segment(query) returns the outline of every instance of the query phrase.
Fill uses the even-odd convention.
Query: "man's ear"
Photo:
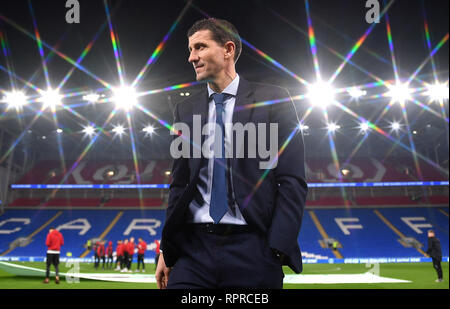
[[[236,48],[235,43],[231,41],[227,41],[224,46],[225,50],[225,58],[229,58],[233,59],[234,57],[235,52]]]

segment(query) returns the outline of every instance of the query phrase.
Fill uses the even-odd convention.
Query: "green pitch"
[[[383,283],[373,284],[369,283],[361,284],[285,284],[284,289],[449,289],[449,263],[442,263],[444,275],[444,282],[435,283],[436,273],[431,263],[397,263],[395,264],[380,264],[379,271],[379,276],[412,281],[409,283]],[[79,283],[68,283],[63,276],[59,285],[55,284],[52,277],[50,284],[42,284],[43,278],[37,277],[16,276],[0,270],[0,289],[114,289],[156,289],[156,284],[152,283],[132,283],[112,282],[81,279]],[[361,274],[370,270],[363,264],[305,264],[303,274]],[[110,269],[105,270],[101,269],[95,270],[92,264],[84,263],[80,263],[80,273],[117,273]],[[45,269],[45,263],[41,262],[14,262],[15,264],[27,266],[41,269]],[[65,267],[65,263],[60,263],[60,273],[68,272],[70,269]],[[153,274],[155,269],[153,264],[147,266],[147,270],[146,274]],[[284,268],[285,274],[293,274],[288,268]]]

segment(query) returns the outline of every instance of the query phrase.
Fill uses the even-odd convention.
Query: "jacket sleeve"
[[[46,241],[46,246],[49,247],[50,245],[50,234],[47,234]]]
[[[169,187],[169,191],[168,206],[166,212],[166,222],[172,211],[177,202],[189,183],[190,177],[190,172],[189,167],[188,158],[179,157],[181,158],[174,159],[173,162],[171,176],[172,174],[172,179],[171,183]],[[174,124],[180,121],[179,110],[179,104],[177,104],[174,111]],[[164,241],[161,239],[160,247],[160,251],[163,251],[163,245]],[[180,136],[174,135],[174,140]]]
[[[282,263],[290,265],[289,256],[298,249],[298,236],[300,231],[304,208],[308,189],[306,181],[304,159],[304,145],[302,133],[299,129],[299,120],[294,103],[290,97],[288,90],[281,92],[278,96],[289,98],[287,102],[272,104],[271,123],[278,123],[278,143],[279,153],[277,166],[274,170],[275,180],[278,187],[272,221],[268,237],[269,246],[285,255],[288,260]]]
[[[61,246],[64,245],[64,239],[62,234],[60,233],[59,232],[60,238],[60,242]]]
[[[172,171],[172,180],[169,189],[168,212],[175,205],[179,198],[182,194],[189,182],[190,174],[188,160],[188,158],[181,157],[173,160]],[[177,104],[174,111],[174,124],[180,121],[178,110],[179,108],[179,104]],[[174,135],[174,140],[180,136]]]

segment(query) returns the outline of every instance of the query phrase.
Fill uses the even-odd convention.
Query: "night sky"
[[[316,76],[308,33],[307,4],[315,36],[320,73],[324,80],[331,77],[358,41],[371,26],[365,19],[367,9],[363,0],[260,1],[256,0],[203,1],[197,0],[188,5],[188,1],[147,1],[106,1],[111,16],[112,28],[120,47],[123,76],[126,81],[132,82],[172,27],[172,32],[165,43],[164,47],[139,84],[138,91],[158,89],[195,81],[192,65],[187,62],[188,54],[186,32],[195,21],[210,16],[226,19],[235,25],[243,39],[268,57],[264,57],[246,44],[236,67],[241,76],[250,80],[275,84],[288,88],[292,95],[305,94],[306,86],[266,59],[269,57],[291,72],[309,83],[315,82]],[[29,35],[35,36],[37,32],[44,43],[44,58],[50,54],[47,44],[75,61],[98,34],[90,50],[80,63],[92,74],[112,85],[120,84],[104,1],[97,0],[80,0],[80,24],[68,24],[65,19],[67,9],[64,0],[47,0],[33,1],[16,0],[0,2],[0,30],[2,34],[2,52],[0,56],[0,90],[9,92],[12,83],[26,91],[28,95],[36,96],[37,92],[25,86],[20,79],[29,80],[35,75],[30,83],[45,90],[46,81],[38,45]],[[448,34],[448,0],[398,0],[393,2],[379,24],[375,26],[359,48],[335,79],[334,86],[339,88],[376,83],[374,76],[386,81],[395,79],[394,69],[387,31],[387,17],[392,34],[393,53],[399,78],[407,78],[430,56],[424,25],[428,26],[432,49]],[[143,104],[164,121],[171,122],[173,105],[182,100],[176,90],[152,96],[146,96]],[[103,84],[77,68],[60,91],[66,93],[96,89],[107,92]],[[448,123],[414,105],[408,110],[412,122],[420,129],[431,123],[437,127],[438,138],[446,139],[445,133]],[[55,88],[73,66],[59,55],[50,55],[47,64],[49,81]],[[0,126],[18,135],[26,128],[26,120],[34,116],[33,110],[27,109],[20,122],[12,111],[4,112],[0,105]],[[60,123],[73,133],[64,147],[76,147],[74,153],[81,151],[86,144],[74,145],[82,124],[67,112],[58,112]],[[436,74],[442,82],[448,82],[448,40],[433,55]],[[386,98],[378,104],[369,99],[366,106],[361,102],[350,106],[354,111],[368,119],[375,119],[386,106]],[[82,106],[76,109],[92,122],[100,125],[111,110],[105,107]],[[55,128],[50,117],[37,120],[32,128],[36,134],[31,142]],[[428,61],[416,75],[420,81],[433,82],[432,61]],[[323,136],[324,121],[320,112],[312,112],[309,125]],[[333,108],[329,111],[333,119],[354,126],[343,112]],[[53,146],[50,140],[28,143],[24,137],[22,147],[34,145],[41,149]],[[339,138],[342,151],[356,139],[343,133]],[[143,114],[134,113],[134,120],[137,126],[151,121]],[[371,143],[381,142],[389,150],[393,143],[382,137],[374,137]],[[107,150],[114,146],[107,140],[102,144],[101,138],[95,151]],[[369,94],[386,92],[384,87],[368,88]],[[161,133],[161,145],[167,146],[169,132]],[[395,115],[386,115],[386,119],[401,119],[401,111],[392,111]],[[307,102],[296,101],[301,112],[307,108]],[[329,146],[325,138],[322,144],[311,145],[311,149]],[[381,10],[391,2],[380,0]],[[138,139],[144,150],[146,141]],[[124,151],[119,143],[115,151]],[[184,89],[195,92],[198,87]],[[70,102],[77,104],[75,96]],[[424,87],[418,83],[413,87]],[[149,147],[161,151],[159,147]],[[17,78],[8,73],[14,72]]]

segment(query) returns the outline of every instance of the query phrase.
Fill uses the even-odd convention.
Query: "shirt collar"
[[[238,74],[236,74],[236,76],[233,80],[222,92],[233,96],[236,96],[239,84],[240,78]],[[211,98],[211,95],[217,92],[213,91],[210,87],[208,83],[207,87],[208,91],[208,97]]]

